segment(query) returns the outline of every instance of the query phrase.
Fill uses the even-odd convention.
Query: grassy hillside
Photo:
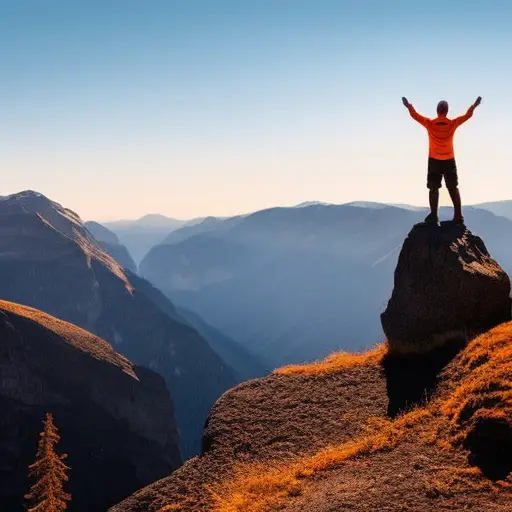
[[[436,354],[434,360],[392,360],[384,345],[363,354],[335,354],[321,362],[281,368],[268,377],[242,384],[225,394],[216,404],[206,426],[202,457],[189,462],[172,476],[149,487],[112,509],[116,511],[248,512],[299,511],[327,512],[342,510],[368,511],[487,510],[504,512],[509,510],[512,492],[512,323],[505,323],[476,338],[457,354]],[[434,377],[435,384],[413,403],[405,404],[398,413],[391,412],[390,402],[395,399],[392,383],[397,377],[405,379],[401,388],[413,387]]]

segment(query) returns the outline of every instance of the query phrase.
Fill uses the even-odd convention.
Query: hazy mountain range
[[[92,221],[85,222],[88,228],[100,242],[104,242],[124,245],[137,266],[153,246],[169,242],[171,233],[181,238],[191,235],[194,231],[193,226],[202,224],[198,231],[203,231],[208,224],[213,225],[218,221],[231,219],[232,221],[245,215],[226,217],[199,217],[186,220],[169,217],[159,214],[148,214],[138,219],[111,221],[101,223]],[[488,210],[496,214],[512,219],[512,201],[497,201],[472,206]],[[380,203],[368,201],[353,201],[347,205],[372,208],[380,208],[391,206],[416,211],[425,211],[424,207],[406,204]],[[311,206],[335,206],[331,204],[319,201],[307,201],[294,206],[300,208]],[[105,226],[112,235],[107,235],[100,229]],[[103,239],[115,235],[115,241]],[[122,259],[127,256],[121,254]],[[178,229],[186,227],[191,229]],[[179,234],[175,232],[179,230]]]
[[[208,322],[274,365],[311,360],[341,349],[354,350],[381,340],[383,336],[378,319],[390,295],[396,258],[404,238],[411,226],[424,218],[427,210],[411,207],[405,208],[366,202],[343,205],[329,205],[316,203],[293,208],[275,208],[226,219],[209,218],[198,224],[175,229],[163,242],[152,249],[139,265],[139,273],[158,287],[175,302],[197,313]],[[468,226],[477,234],[483,236],[492,254],[507,269],[512,269],[509,248],[512,241],[512,221],[482,209],[468,207],[465,211]],[[451,209],[442,209],[442,217],[449,218]]]
[[[505,217],[512,220],[512,200],[506,200],[502,201],[482,203],[474,206],[483,209],[490,211],[496,215]]]
[[[103,223],[104,226],[108,228],[116,234],[118,238],[118,242],[126,246],[134,260],[138,264],[152,247],[158,244],[172,231],[182,226],[200,221],[201,219],[184,221],[157,214],[149,214],[135,220],[122,220]]]

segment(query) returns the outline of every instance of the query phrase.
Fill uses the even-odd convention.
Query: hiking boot
[[[439,223],[439,219],[437,215],[435,215],[432,213],[431,213],[425,218],[424,222],[427,223],[433,223],[437,224]]]
[[[460,216],[462,217],[454,217],[452,221],[454,224],[463,225],[464,225],[464,217]]]

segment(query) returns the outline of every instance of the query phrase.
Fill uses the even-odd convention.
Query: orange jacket
[[[475,107],[471,105],[466,114],[454,119],[449,119],[445,116],[439,116],[434,119],[427,118],[417,113],[413,106],[409,104],[408,109],[412,118],[421,124],[427,129],[429,138],[429,157],[441,160],[446,160],[454,158],[453,139],[455,130],[472,116]]]

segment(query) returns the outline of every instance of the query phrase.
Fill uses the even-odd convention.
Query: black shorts
[[[458,187],[458,180],[457,169],[455,159],[444,160],[440,160],[429,157],[428,164],[427,188],[432,189],[438,189],[442,187],[442,178],[444,178],[447,189]]]

